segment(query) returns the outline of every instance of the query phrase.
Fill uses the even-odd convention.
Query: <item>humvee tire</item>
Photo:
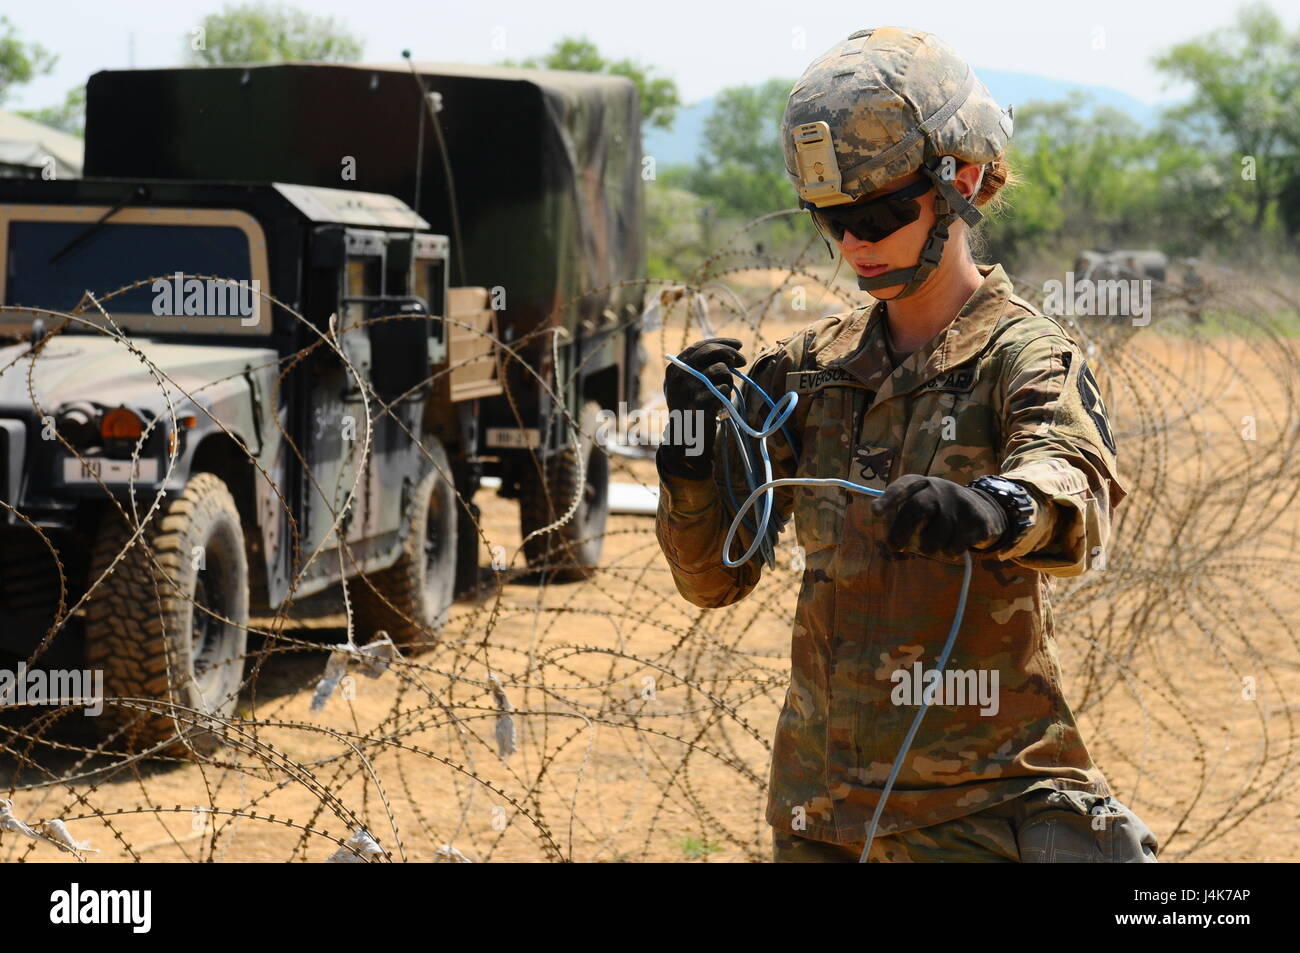
[[[481,508],[471,502],[460,506],[458,500],[457,517],[457,551],[454,596],[458,598],[477,595],[480,583],[479,576],[480,569],[479,562],[480,546],[479,527],[481,520]]]
[[[172,703],[225,718],[234,713],[243,676],[248,620],[248,569],[239,510],[223,480],[208,472],[193,474],[181,495],[161,506],[151,522],[87,601],[85,634],[87,666],[104,671],[104,697],[132,697]],[[183,757],[191,747],[200,754],[210,754],[221,745],[221,734],[196,728],[193,721],[106,704],[98,725],[102,737],[124,728],[110,743],[111,749],[141,750],[184,735],[161,753]],[[127,547],[133,531],[115,507],[106,509],[91,556],[90,581],[97,579]]]
[[[354,629],[358,645],[369,641],[378,630],[386,631],[395,644],[405,646],[414,654],[432,648],[436,637],[448,621],[456,580],[457,503],[449,460],[440,440],[428,433],[421,440],[434,464],[413,493],[406,523],[410,528],[398,561],[387,569],[348,582],[352,600]]]
[[[552,524],[570,509],[577,491],[580,455],[586,462],[581,500],[573,518],[555,530],[535,537],[524,544],[524,552],[529,568],[543,572],[552,581],[576,581],[592,577],[598,567],[609,510],[609,462],[607,454],[596,443],[594,436],[600,421],[600,405],[592,400],[584,403],[580,419],[580,442],[576,448],[572,445],[546,461],[545,471],[550,491],[549,499],[531,463],[529,477],[523,480],[519,499],[521,530],[524,537],[535,530]]]

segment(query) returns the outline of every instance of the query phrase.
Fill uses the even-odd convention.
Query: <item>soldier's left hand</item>
[[[886,518],[888,523],[887,546],[901,553],[917,533],[917,550],[923,555],[955,557],[970,549],[991,545],[1001,538],[1006,529],[1006,516],[1001,507],[983,492],[937,477],[908,474],[893,482],[872,504],[873,512]]]

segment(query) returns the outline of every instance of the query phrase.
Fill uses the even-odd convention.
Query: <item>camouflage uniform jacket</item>
[[[1117,475],[1114,442],[1095,380],[1080,350],[1059,325],[1016,296],[1002,266],[980,267],[985,280],[951,324],[892,370],[886,352],[884,304],[823,319],[755,355],[746,371],[774,400],[794,389],[800,398],[788,425],[798,449],[779,432],[767,440],[775,476],[841,477],[879,489],[906,473],[930,474],[965,484],[984,474],[1001,474],[1028,487],[1035,502],[1035,526],[1013,549],[994,556],[974,554],[969,603],[947,669],[998,675],[997,713],[982,714],[980,704],[932,705],[909,751],[881,820],[883,835],[943,823],[1042,787],[1110,794],[1107,783],[1089,755],[1063,694],[1049,596],[1056,576],[1078,576],[1095,563],[1107,541],[1112,512],[1126,492]],[[917,707],[894,702],[894,673],[932,670],[951,626],[963,573],[962,561],[891,552],[885,545],[886,524],[869,510],[874,497],[835,487],[780,487],[775,515],[784,523],[792,514],[805,561],[793,628],[791,678],[776,730],[766,815],[769,824],[792,826],[808,837],[839,843],[860,841]],[[712,479],[690,480],[662,473],[656,531],[679,592],[694,605],[713,608],[733,604],[753,590],[763,570],[761,555],[737,569],[724,566],[719,555],[735,510],[723,489],[728,464],[737,502],[749,496],[728,427],[719,435]],[[749,425],[759,428],[768,409],[747,384],[742,388]],[[732,558],[743,553],[754,536],[742,528],[733,542]]]

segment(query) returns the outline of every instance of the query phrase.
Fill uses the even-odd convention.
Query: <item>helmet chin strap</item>
[[[912,294],[924,283],[939,265],[951,225],[959,217],[973,227],[983,218],[978,209],[938,172],[941,158],[921,166],[920,171],[934,183],[939,193],[934,200],[935,222],[931,229],[917,264],[909,268],[897,269],[871,277],[857,276],[860,290],[869,291],[904,284],[903,290],[887,300],[896,300]]]

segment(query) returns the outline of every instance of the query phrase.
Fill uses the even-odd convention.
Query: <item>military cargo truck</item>
[[[435,640],[455,593],[478,575],[479,538],[472,498],[483,476],[499,476],[503,494],[518,499],[527,561],[553,578],[584,577],[597,564],[607,505],[608,465],[593,439],[599,409],[637,401],[636,331],[641,261],[638,116],[635,88],[623,79],[526,71],[382,68],[279,66],[98,73],[88,83],[86,180],[0,182],[0,344],[0,629],[0,648],[53,658],[83,628],[87,663],[106,672],[106,694],[174,703],[199,714],[109,706],[103,724],[135,745],[165,742],[204,713],[230,714],[242,682],[248,618],[348,581],[359,641],[381,629],[412,650]],[[212,734],[197,732],[190,744],[214,745]],[[81,604],[75,618],[62,618],[59,607]]]
[[[458,478],[467,489],[483,474],[499,476],[502,495],[518,498],[525,536],[563,515],[547,486],[571,496],[577,475],[573,459],[557,452],[566,444],[565,419],[538,378],[561,389],[572,414],[593,422],[600,409],[639,405],[638,323],[643,294],[635,280],[643,275],[640,120],[636,87],[622,77],[449,64],[381,66],[291,64],[270,66],[107,71],[92,76],[87,89],[87,176],[295,183],[392,195],[407,201],[439,233],[451,237],[451,284],[489,288],[501,338],[520,356],[504,363],[503,392],[475,401],[473,465]],[[608,472],[605,454],[589,453],[582,518],[526,544],[533,564],[551,562],[558,551],[569,555],[578,575],[598,558]],[[546,462],[546,481],[539,479],[538,460]]]

